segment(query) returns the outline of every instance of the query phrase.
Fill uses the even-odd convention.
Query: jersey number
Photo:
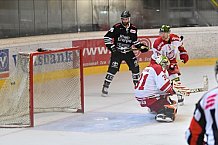
[[[142,90],[144,90],[144,86],[147,78],[148,76],[148,74],[144,75],[141,75],[140,79],[139,80],[139,81],[135,87],[135,89]],[[142,82],[142,83],[141,84],[141,82]],[[139,85],[140,85],[140,86],[139,87]]]

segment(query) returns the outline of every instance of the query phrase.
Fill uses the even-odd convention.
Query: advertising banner
[[[91,39],[89,40],[78,40],[72,41],[72,46],[79,46],[83,48],[84,63],[84,67],[95,66],[107,65],[109,64],[110,52],[105,46],[104,41],[103,39]],[[139,62],[143,62],[150,61],[150,58],[152,54],[152,52],[151,50],[145,53],[141,53],[140,51],[134,51],[137,57]],[[158,36],[140,36],[139,39],[139,41],[144,42],[151,48],[154,41]]]
[[[1,50],[0,51],[0,78],[4,78],[9,76],[9,50],[7,49],[3,49]]]

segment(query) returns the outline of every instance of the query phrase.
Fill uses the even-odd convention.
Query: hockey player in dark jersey
[[[121,23],[116,24],[108,31],[104,37],[104,41],[107,48],[111,51],[111,55],[110,62],[106,76],[104,82],[102,90],[102,96],[105,96],[104,97],[108,95],[108,89],[115,75],[119,70],[121,62],[124,60],[127,64],[132,74],[133,83],[135,84],[138,82],[139,76],[139,67],[137,59],[135,55],[132,50],[133,45],[135,46],[133,47],[140,49],[141,52],[146,52],[148,51],[148,47],[144,44],[138,41],[137,38],[137,29],[134,25],[130,23],[130,19],[131,15],[130,15],[129,11],[123,11],[121,15]]]
[[[189,145],[218,145],[218,89],[217,87],[204,94],[203,96],[196,105],[195,111],[191,122],[189,128],[186,132],[186,139]],[[216,79],[217,81],[218,73],[218,62],[217,60],[215,68],[215,73]]]

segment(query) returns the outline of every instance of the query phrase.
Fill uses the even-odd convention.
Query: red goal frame
[[[33,88],[34,90],[33,75],[33,65],[34,65],[33,61],[33,57],[42,54],[48,54],[60,52],[67,51],[74,51],[79,50],[80,62],[80,82],[81,88],[80,86],[81,98],[81,109],[78,109],[77,112],[82,113],[84,113],[84,85],[83,68],[83,49],[79,47],[74,47],[70,48],[66,48],[48,51],[38,52],[34,52],[30,53],[30,57],[29,70],[30,68],[29,74],[30,79],[29,77],[30,82],[29,85],[30,91],[29,89],[30,97],[29,104],[30,122],[30,126],[28,127],[33,127],[34,125],[34,93]]]

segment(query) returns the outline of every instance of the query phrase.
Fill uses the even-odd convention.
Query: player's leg
[[[102,92],[102,96],[105,97],[108,95],[108,90],[111,83],[114,77],[117,72],[118,70],[119,72],[120,65],[122,61],[122,55],[121,57],[120,53],[112,53],[111,55],[110,62],[107,73],[105,77],[105,79],[103,85]]]
[[[157,114],[155,117],[155,119],[158,121],[167,122],[171,122],[175,120],[175,116],[177,112],[177,102],[173,100],[171,100],[169,96],[159,96],[161,97],[147,98],[137,98],[136,96],[137,99],[140,103],[141,107],[148,107],[150,110],[150,112],[158,113]]]
[[[126,55],[125,59],[124,59],[132,73],[132,77],[134,85],[136,85],[138,82],[140,77],[140,73],[139,66],[137,59],[133,52],[130,52],[127,54]]]
[[[180,77],[179,77],[181,74],[179,70],[179,68],[177,64],[178,63],[171,63],[168,70],[170,80],[173,82],[173,81],[178,82],[180,82]],[[178,104],[182,106],[183,104],[184,106],[184,99],[183,95],[177,94],[178,102]]]

